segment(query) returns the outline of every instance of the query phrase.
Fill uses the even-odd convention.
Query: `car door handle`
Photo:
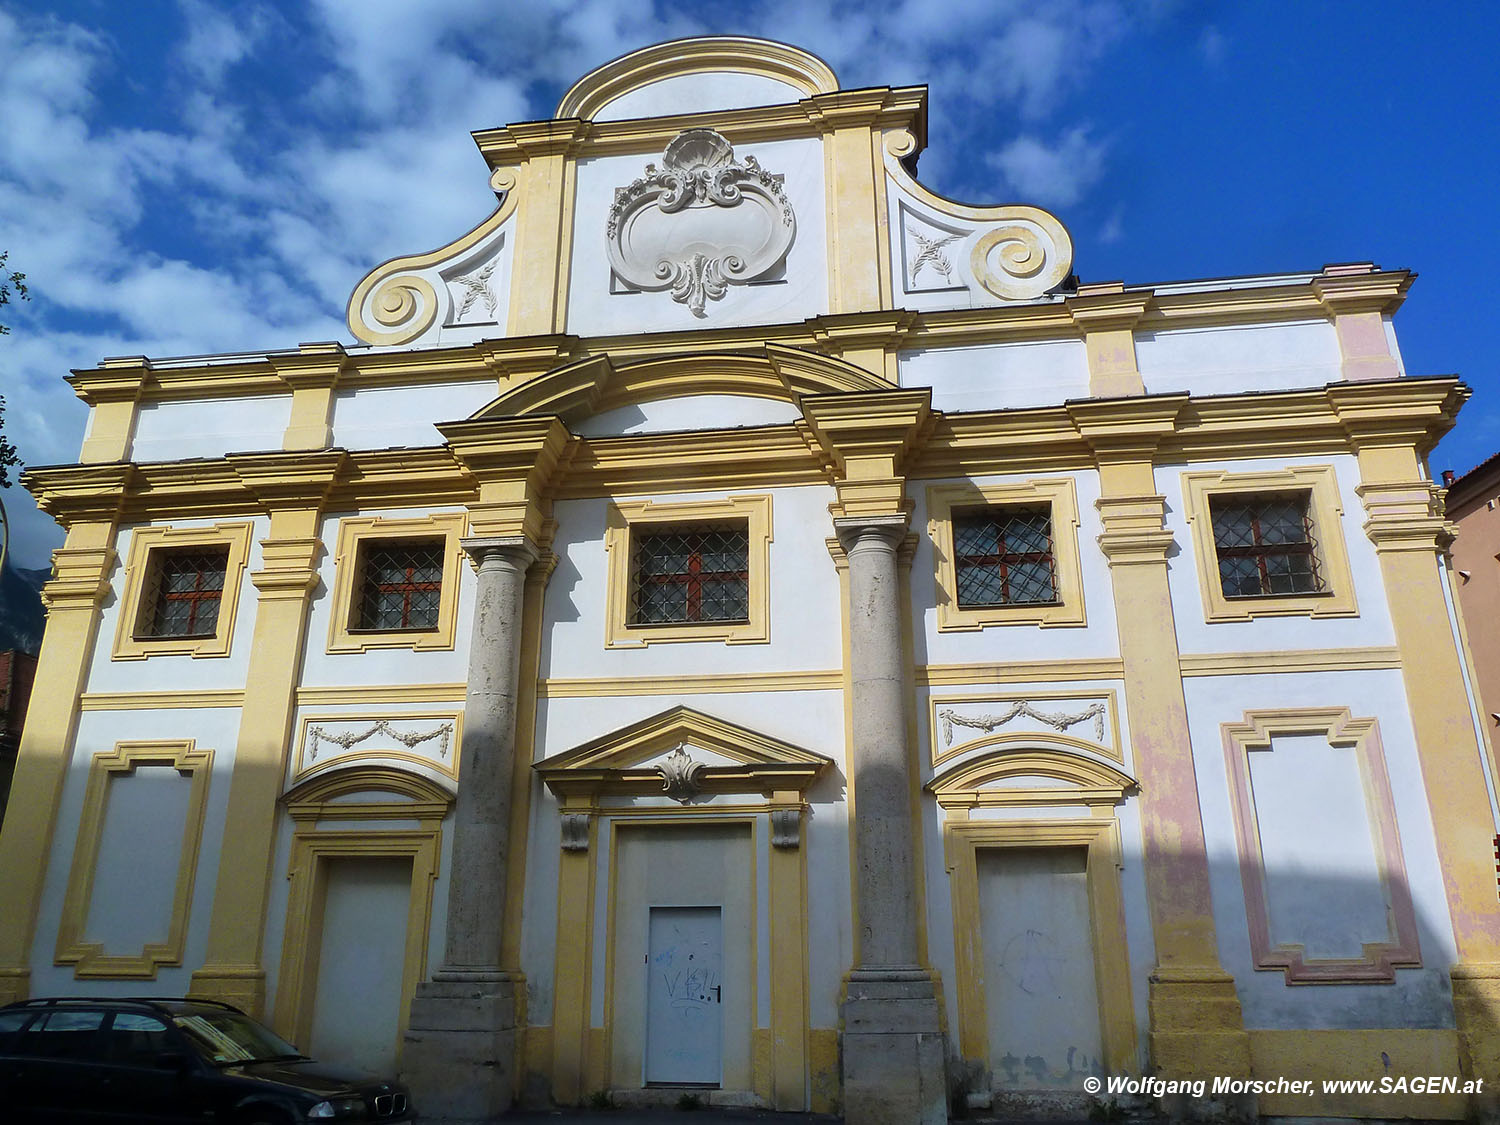
[[[716,1003],[722,1003],[721,992],[721,986],[712,986],[712,990],[715,994],[715,999]]]

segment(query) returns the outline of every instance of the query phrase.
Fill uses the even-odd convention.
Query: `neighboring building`
[[[1494,738],[1500,730],[1500,453],[1454,480],[1452,473],[1444,473],[1446,514],[1459,530],[1451,548],[1452,568],[1458,573],[1457,591],[1474,668],[1475,683],[1485,723],[1490,732],[1492,756]]]
[[[78,465],[30,470],[25,483],[63,525],[41,666],[0,849],[0,994],[192,992],[252,1008],[317,1055],[402,1066],[428,1119],[479,1117],[511,1101],[707,1097],[884,1122],[941,1121],[952,1103],[1016,1108],[1104,1073],[1306,1079],[1461,1074],[1500,1083],[1500,911],[1493,864],[1494,805],[1451,609],[1442,514],[1424,459],[1469,393],[1455,378],[1406,376],[1391,323],[1412,275],[1361,264],[1271,276],[1141,286],[1075,283],[1068,232],[1045,210],[953,204],[912,178],[927,133],[925,88],[841,90],[826,65],[794,47],[715,38],[657,46],[605,65],[568,91],[553,119],[475,132],[500,207],[448,247],[381,265],[354,290],[348,323],[361,344],[175,360],[109,359],[71,379],[93,413]],[[1260,1113],[1463,1117],[1467,1097],[1271,1094]]]
[[[0,653],[0,823],[3,823],[4,813],[35,675],[36,657],[30,653],[9,650]]]

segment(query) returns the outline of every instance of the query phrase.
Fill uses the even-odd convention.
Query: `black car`
[[[210,1122],[228,1125],[295,1125],[302,1122],[341,1121],[405,1125],[415,1119],[405,1086],[313,1061],[232,1005],[200,999],[32,999],[0,1008],[0,1119],[9,1122]]]

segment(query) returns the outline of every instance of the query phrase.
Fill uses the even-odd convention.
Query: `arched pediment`
[[[1139,788],[1137,780],[1115,767],[1063,745],[1038,745],[1034,739],[1026,745],[996,750],[965,760],[938,775],[926,786],[943,808],[964,808],[1013,805],[1117,804]]]
[[[281,799],[294,820],[309,821],[332,819],[369,819],[392,818],[426,820],[442,818],[453,803],[454,794],[435,781],[417,773],[392,767],[363,764],[331,769],[311,776],[289,790]]]
[[[768,344],[752,351],[688,353],[617,364],[607,354],[580,360],[510,387],[471,416],[471,420],[553,414],[566,422],[631,405],[680,397],[714,395],[773,399],[797,404],[804,395],[894,389],[887,381],[847,361],[796,348]]]
[[[746,37],[704,37],[656,44],[614,59],[581,78],[561,99],[554,117],[593,120],[609,105],[646,86],[689,75],[717,73],[754,76],[767,80],[766,88],[783,87],[786,94],[773,95],[773,101],[787,102],[839,89],[835,75],[826,63],[808,52],[789,45]]]
[[[608,792],[614,794],[668,794],[682,799],[674,789],[674,780],[698,793],[772,793],[807,790],[833,763],[832,759],[765,734],[680,705],[631,724],[539,762],[532,766],[556,795]]]

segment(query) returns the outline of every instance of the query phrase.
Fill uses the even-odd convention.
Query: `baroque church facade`
[[[25,484],[68,531],[46,591],[50,615],[0,845],[0,1000],[69,993],[200,995],[240,1004],[316,1056],[400,1069],[428,1119],[475,1120],[523,1104],[675,1100],[842,1112],[854,1122],[939,1122],[958,1107],[1012,1109],[1108,1075],[1316,1079],[1445,1074],[1500,1080],[1500,914],[1494,862],[1495,784],[1444,554],[1451,533],[1425,459],[1469,393],[1455,378],[1408,375],[1391,324],[1413,275],[1357,263],[1301,273],[1143,286],[1077,280],[1068,231],[1038,207],[958,205],[914,178],[927,133],[925,88],[844,89],[817,57],[773,42],[706,38],[647,48],[590,72],[546,120],[474,132],[499,207],[449,246],[381,264],[352,293],[349,343],[187,359],[112,358],[71,377],[92,415],[78,464],[30,470]],[[1273,1115],[1462,1117],[1476,1107],[1462,1094],[1376,1098],[1268,1093],[1237,1106]]]

